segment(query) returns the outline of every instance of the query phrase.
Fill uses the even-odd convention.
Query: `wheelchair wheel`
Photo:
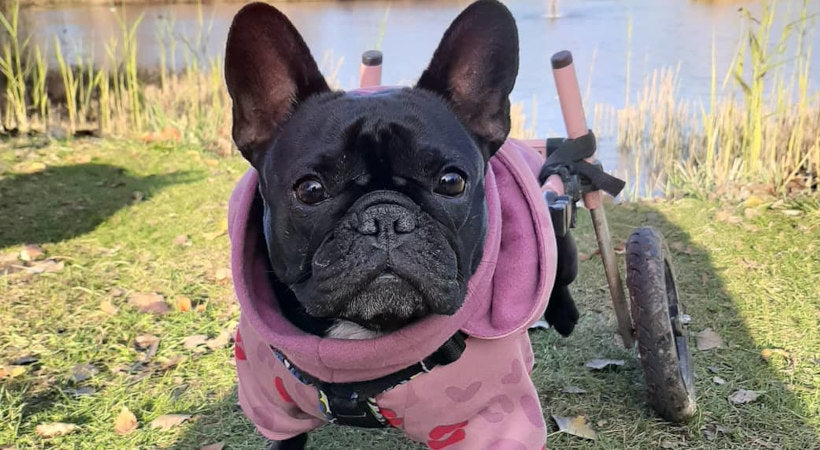
[[[627,285],[631,300],[631,314],[638,344],[638,349],[647,387],[648,402],[661,417],[672,422],[684,422],[691,418],[695,411],[694,379],[692,361],[688,340],[689,335],[679,298],[668,250],[660,233],[649,227],[642,227],[634,231],[628,241],[626,249]]]

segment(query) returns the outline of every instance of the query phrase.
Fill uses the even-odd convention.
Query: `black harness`
[[[389,425],[388,421],[380,412],[375,400],[376,396],[405,383],[420,375],[428,372],[437,366],[449,364],[459,359],[466,347],[466,335],[459,330],[432,354],[423,360],[406,368],[379,378],[360,382],[338,383],[327,383],[296,367],[278,350],[271,345],[270,348],[276,358],[303,384],[314,386],[318,391],[318,406],[327,421],[337,424],[367,428],[382,428]]]

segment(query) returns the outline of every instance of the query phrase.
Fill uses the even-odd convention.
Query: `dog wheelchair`
[[[630,348],[637,342],[638,352],[645,379],[648,404],[663,418],[671,422],[684,422],[691,418],[695,411],[694,377],[687,324],[689,320],[681,305],[669,252],[661,234],[649,226],[633,230],[626,244],[626,285],[630,294],[627,301],[603,206],[603,190],[615,197],[624,186],[623,181],[608,175],[594,158],[596,147],[594,134],[587,126],[571,53],[566,50],[552,55],[551,62],[562,112],[568,137],[523,141],[539,152],[547,159],[538,178],[551,216],[556,238],[567,242],[572,253],[576,252],[569,231],[575,226],[576,204],[581,201],[590,213],[618,325],[618,332],[625,347]],[[381,84],[382,53],[373,50],[363,53],[359,74],[360,88],[374,87]],[[566,335],[572,331],[571,327],[567,330],[557,330]]]

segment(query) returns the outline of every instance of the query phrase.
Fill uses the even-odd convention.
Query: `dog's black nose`
[[[401,206],[393,204],[377,204],[367,208],[358,215],[358,232],[364,235],[399,234],[404,234],[411,233],[416,227],[416,221],[411,211]]]

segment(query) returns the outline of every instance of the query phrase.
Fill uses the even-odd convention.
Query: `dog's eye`
[[[298,182],[294,189],[297,198],[302,204],[312,205],[320,202],[328,197],[325,189],[321,182],[320,182],[314,178],[306,178]]]
[[[450,197],[454,197],[458,196],[464,192],[466,186],[466,182],[463,176],[456,172],[449,172],[442,175],[435,190],[434,191],[439,194]]]

